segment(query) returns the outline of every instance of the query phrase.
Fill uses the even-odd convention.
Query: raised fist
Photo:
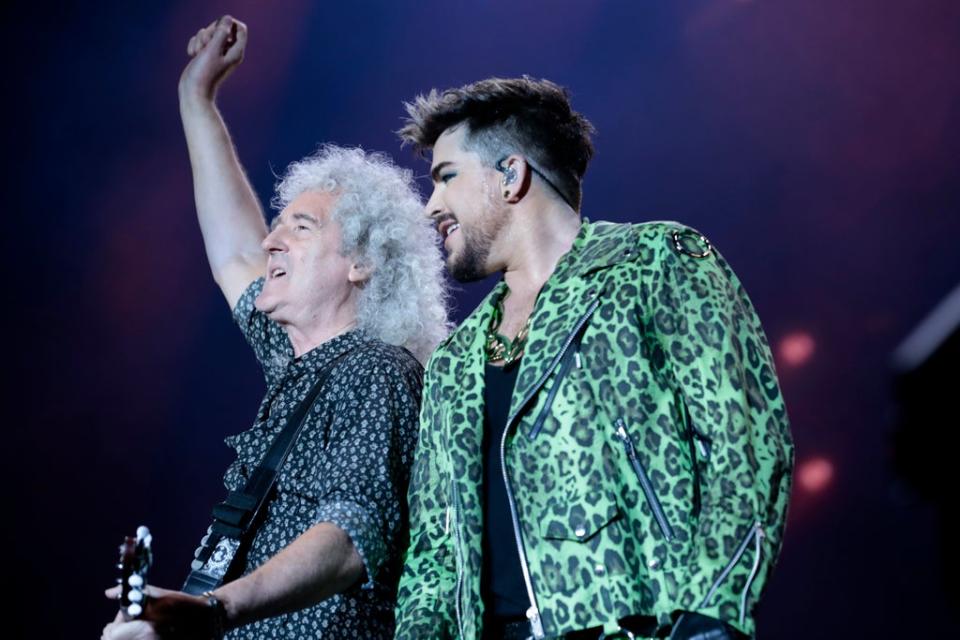
[[[192,58],[182,73],[179,84],[180,99],[188,98],[212,99],[220,84],[243,59],[247,40],[247,28],[245,24],[227,15],[200,30],[190,40],[187,46],[187,53]]]

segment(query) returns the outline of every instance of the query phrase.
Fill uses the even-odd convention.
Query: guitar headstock
[[[141,526],[137,528],[136,537],[126,537],[120,547],[120,560],[118,567],[122,573],[119,580],[121,587],[120,607],[125,618],[129,620],[137,618],[142,612],[146,597],[147,573],[152,562],[152,553],[151,549],[152,537],[147,527]]]

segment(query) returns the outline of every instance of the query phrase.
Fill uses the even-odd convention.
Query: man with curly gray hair
[[[394,630],[393,611],[406,525],[406,490],[414,448],[422,382],[422,363],[448,330],[442,260],[409,171],[400,170],[383,155],[329,145],[289,167],[277,187],[274,205],[280,210],[269,229],[215,104],[215,92],[225,77],[241,62],[246,44],[246,26],[227,16],[199,31],[187,46],[191,60],[180,78],[180,106],[193,172],[198,217],[211,270],[263,369],[268,389],[252,429],[226,438],[238,457],[224,474],[229,499],[214,511],[216,542],[205,536],[182,592],[151,588],[138,620],[117,619],[104,629],[104,638],[228,638],[391,638]],[[278,473],[265,511],[243,515],[254,481],[268,465],[270,446],[289,426],[302,425]],[[225,570],[221,552],[239,549]]]

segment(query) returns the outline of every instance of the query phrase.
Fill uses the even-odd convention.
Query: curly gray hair
[[[398,167],[383,154],[326,144],[320,147],[316,153],[290,165],[276,187],[276,194],[271,203],[279,211],[305,191],[337,192],[338,196],[330,216],[342,227],[342,254],[355,257],[373,272],[362,290],[358,302],[358,327],[385,342],[407,348],[422,362],[426,361],[433,349],[449,332],[450,326],[447,316],[448,291],[443,274],[443,264],[434,229],[426,217],[410,171]]]

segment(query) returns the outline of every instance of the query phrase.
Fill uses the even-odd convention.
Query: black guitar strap
[[[265,512],[279,470],[288,456],[304,426],[307,418],[333,368],[351,352],[347,351],[332,361],[320,371],[316,381],[294,413],[289,416],[283,430],[278,434],[258,466],[254,468],[242,490],[229,492],[225,500],[212,509],[214,521],[195,553],[190,572],[182,588],[184,592],[196,595],[211,590],[232,579],[242,568],[237,560],[243,557],[261,517]]]

